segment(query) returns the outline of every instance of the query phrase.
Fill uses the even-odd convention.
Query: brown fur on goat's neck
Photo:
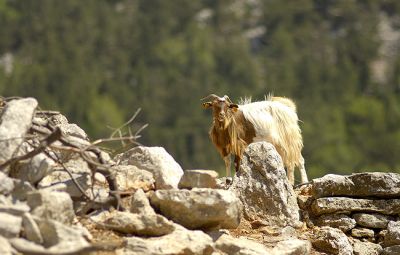
[[[223,158],[232,153],[240,158],[241,158],[243,152],[249,143],[250,144],[255,136],[255,130],[252,124],[245,119],[243,113],[239,110],[235,111],[228,111],[225,119],[223,123],[221,123],[214,119],[213,124],[210,130],[210,136],[212,141]]]

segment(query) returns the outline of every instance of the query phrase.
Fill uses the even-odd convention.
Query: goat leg
[[[226,177],[230,177],[231,175],[231,160],[230,155],[228,155],[224,157],[224,159],[226,170]]]

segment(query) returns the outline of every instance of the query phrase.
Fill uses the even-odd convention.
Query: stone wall
[[[400,175],[393,173],[371,172],[373,173],[359,173],[346,176],[330,174],[318,179],[314,179],[310,184],[299,189],[298,201],[304,218],[310,228],[317,229],[317,237],[313,243],[315,247],[326,251],[336,250],[343,254],[382,254],[399,254],[400,248],[400,223],[399,219],[400,209]],[[340,237],[342,246],[334,247],[333,242],[322,241],[322,239],[333,239]]]

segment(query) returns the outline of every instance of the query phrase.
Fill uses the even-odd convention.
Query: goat
[[[239,170],[240,163],[243,152],[248,145],[253,142],[266,141],[274,145],[280,155],[287,170],[289,182],[294,186],[294,168],[299,167],[302,183],[308,182],[307,176],[304,165],[304,159],[301,153],[303,146],[301,131],[298,124],[298,117],[296,111],[296,106],[292,100],[282,97],[276,97],[268,96],[265,101],[254,102],[241,105],[233,104],[228,96],[220,97],[214,94],[211,94],[201,100],[212,100],[202,104],[205,109],[212,108],[213,122],[209,132],[211,140],[225,162],[226,172],[226,176],[231,176],[231,159],[230,155],[233,154],[236,172]]]

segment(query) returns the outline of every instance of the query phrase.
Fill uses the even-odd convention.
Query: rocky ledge
[[[232,180],[218,177],[218,173],[211,170],[184,170],[164,148],[137,146],[113,157],[93,143],[79,126],[69,123],[66,117],[55,111],[39,111],[37,101],[31,97],[1,102],[0,111],[0,254],[164,254],[210,254],[214,255],[235,254],[291,255],[312,254],[400,254],[400,197],[399,192],[400,175],[392,173],[361,173],[348,176],[328,175],[315,180],[294,190],[288,182],[281,158],[272,145],[267,143],[253,143],[245,150],[239,171]]]

